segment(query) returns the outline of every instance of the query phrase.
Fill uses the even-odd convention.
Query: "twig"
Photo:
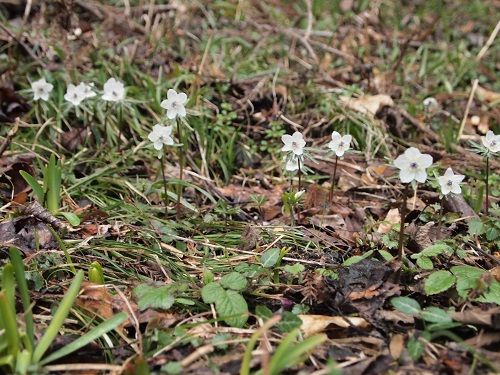
[[[468,117],[470,108],[472,104],[473,98],[478,86],[478,79],[475,79],[472,84],[472,88],[470,93],[466,107],[459,130],[456,141],[459,142],[463,133],[466,121]]]
[[[493,31],[485,44],[476,57],[476,61],[477,61],[481,60],[484,55],[485,55],[489,48],[493,43],[496,37],[500,30],[500,21],[498,21]]]

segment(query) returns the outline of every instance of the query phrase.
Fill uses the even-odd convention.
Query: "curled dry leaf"
[[[378,233],[383,234],[389,233],[394,225],[400,223],[401,218],[400,216],[399,209],[397,208],[393,208],[387,213],[386,217],[382,223],[379,226],[377,230]]]
[[[347,107],[370,117],[374,118],[376,113],[384,106],[393,106],[394,102],[390,96],[383,94],[368,96],[362,96],[358,98],[354,98],[342,96],[340,97],[340,101]]]
[[[360,328],[364,328],[368,327],[368,323],[365,319],[358,317],[329,316],[321,315],[310,315],[300,314],[299,317],[302,321],[301,329],[305,336],[310,336],[317,333],[323,332],[329,325],[333,324],[339,327],[344,328],[353,327]]]

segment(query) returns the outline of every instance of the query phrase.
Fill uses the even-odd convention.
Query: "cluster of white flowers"
[[[167,90],[167,99],[163,100],[160,105],[166,110],[166,117],[170,120],[174,120],[177,118],[184,118],[187,113],[185,108],[188,98],[186,94],[181,92],[179,93],[172,89]],[[159,152],[159,159],[162,155],[162,150],[164,146],[173,145],[174,141],[171,136],[173,128],[171,125],[166,126],[161,124],[156,124],[148,135],[148,139],[153,143],[153,147]]]
[[[94,84],[82,82],[77,85],[69,84],[63,98],[74,106],[78,106],[85,100],[96,96],[97,94],[94,90]],[[113,78],[111,78],[104,84],[102,98],[104,101],[119,102],[125,100],[125,88],[123,83]],[[34,100],[40,100],[48,101],[54,86],[46,81],[43,77],[31,84]]]

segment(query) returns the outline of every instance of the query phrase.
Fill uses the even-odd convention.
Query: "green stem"
[[[106,142],[108,138],[107,135],[107,127],[109,106],[109,102],[107,100],[106,104],[105,109],[104,129],[104,136]]]
[[[165,159],[165,153],[163,149],[162,152],[161,164],[160,168],[162,173],[164,192],[165,216],[166,215],[167,217],[168,213],[168,205],[169,201],[168,194],[167,182],[164,168],[166,160]]]
[[[485,211],[486,215],[489,215],[489,156],[487,156],[486,159],[486,181],[486,188],[485,205],[486,203]]]
[[[333,200],[333,194],[335,185],[335,181],[336,177],[338,160],[338,156],[336,156],[335,161],[334,167],[334,171],[332,177],[330,189],[329,196],[329,203],[331,204]]]
[[[119,131],[117,143],[118,147],[118,150],[121,150],[121,138],[123,130],[123,107],[121,103],[119,104],[118,123]]]
[[[300,158],[298,161],[298,190],[297,192],[301,191],[301,180],[302,172],[300,164]]]
[[[177,129],[179,142],[181,145],[179,148],[179,179],[181,182],[179,185],[178,189],[177,200],[177,216],[179,216],[180,212],[181,196],[182,198],[183,190],[183,186],[182,182],[183,180],[184,158],[184,153],[185,149],[183,141],[182,133],[181,131],[180,120],[176,120],[177,124]]]
[[[400,224],[400,228],[398,246],[398,256],[400,261],[402,262],[403,260],[403,253],[404,231],[404,227],[406,215],[407,207],[407,195],[408,185],[406,185],[402,193],[403,194],[401,208],[400,217],[401,215]]]

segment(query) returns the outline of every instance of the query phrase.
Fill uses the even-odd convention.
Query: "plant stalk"
[[[181,145],[179,148],[179,179],[181,182],[179,185],[177,197],[177,203],[176,207],[177,211],[177,217],[179,217],[180,211],[181,202],[181,198],[183,193],[183,187],[182,180],[183,182],[184,157],[184,153],[185,149],[181,130],[180,121],[176,119],[177,125],[177,130],[178,134],[179,142]]]
[[[405,188],[402,193],[403,194],[402,201],[400,216],[401,216],[400,221],[400,228],[398,244],[398,257],[402,263],[403,259],[403,253],[404,231],[404,227],[406,215],[407,207],[407,195],[408,185],[406,185]]]
[[[335,185],[335,181],[336,177],[338,160],[338,156],[336,155],[334,167],[334,171],[332,176],[330,189],[329,194],[329,203],[331,204],[333,200],[333,194]]]
[[[486,159],[486,177],[485,175],[486,183],[486,184],[485,203],[486,204],[485,211],[486,215],[489,215],[489,156],[487,156]]]
[[[165,159],[165,153],[163,149],[162,152],[161,164],[160,168],[162,173],[163,182],[164,192],[165,198],[164,196],[165,212],[166,217],[168,214],[168,205],[169,201],[168,194],[167,182],[165,173],[164,168],[166,160]]]

